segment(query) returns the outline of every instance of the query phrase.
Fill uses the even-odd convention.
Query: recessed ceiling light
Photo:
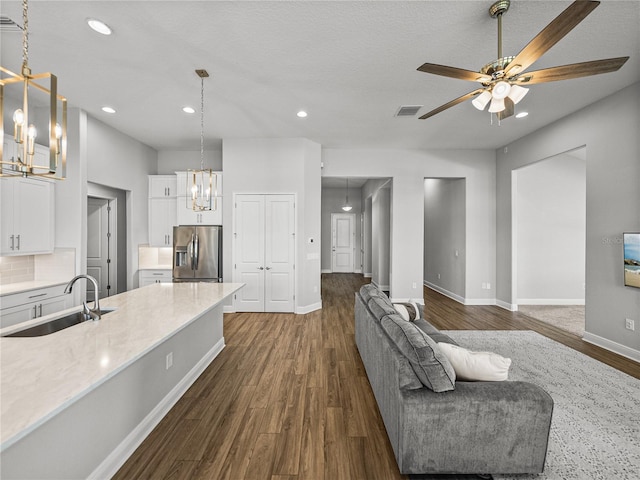
[[[116,110],[113,108],[109,106],[104,106],[103,108],[102,106],[102,111],[104,111],[106,113],[112,114],[116,113]]]
[[[186,113],[191,114],[195,113],[195,109],[189,106],[186,106],[181,109]]]
[[[523,118],[527,116],[528,116],[528,112],[524,111],[526,112],[521,112],[517,114],[516,113],[516,118]]]
[[[87,21],[88,25],[95,31],[103,35],[110,35],[112,32],[111,28],[100,20],[99,20],[91,18],[87,19]]]
[[[297,114],[298,117],[303,118],[307,117],[307,112],[300,110]]]

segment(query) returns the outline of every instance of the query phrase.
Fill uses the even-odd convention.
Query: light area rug
[[[463,347],[476,351],[491,351],[512,359],[508,380],[526,381],[539,385],[551,395],[554,401],[554,409],[545,469],[540,475],[493,475],[493,479],[606,480],[640,480],[640,381],[609,366],[532,331],[470,331],[456,330],[445,332]]]
[[[526,315],[570,332],[581,337],[584,337],[585,317],[585,305],[518,305],[518,311]]]

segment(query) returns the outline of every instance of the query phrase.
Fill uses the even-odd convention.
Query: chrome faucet
[[[93,320],[100,320],[101,316],[101,312],[99,304],[99,293],[97,281],[94,277],[87,275],[82,274],[74,277],[66,286],[64,292],[66,294],[71,294],[73,286],[76,281],[81,278],[84,278],[92,282],[94,287],[94,305],[92,309],[88,307],[86,301],[83,301],[83,313],[87,316]]]

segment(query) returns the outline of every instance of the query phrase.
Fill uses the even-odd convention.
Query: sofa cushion
[[[435,392],[442,392],[453,390],[455,385],[455,371],[446,357],[440,350],[435,342],[412,322],[405,321],[397,314],[384,316],[381,321],[382,327],[400,351],[409,361],[422,384]]]
[[[367,306],[378,321],[386,315],[397,313],[395,309],[391,303],[386,299],[379,297],[372,297],[367,301]]]
[[[437,343],[441,342],[446,343],[457,345],[457,343],[451,338],[437,329],[430,323],[424,319],[418,319],[414,321],[415,325],[428,335],[433,340]]]
[[[448,358],[456,373],[457,379],[465,381],[503,381],[508,379],[508,371],[511,364],[511,359],[503,357],[498,354],[490,352],[477,352],[471,351],[459,346],[446,343],[439,343],[438,345],[444,355]]]

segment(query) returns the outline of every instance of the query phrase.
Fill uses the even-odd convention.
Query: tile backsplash
[[[25,256],[20,256],[0,257],[0,285],[5,285],[9,284],[29,281],[33,281],[35,276],[35,261],[33,255],[27,255]]]
[[[0,257],[0,285],[7,285],[11,284],[31,281],[64,280],[73,278],[75,274],[75,249],[57,249],[51,254]]]

